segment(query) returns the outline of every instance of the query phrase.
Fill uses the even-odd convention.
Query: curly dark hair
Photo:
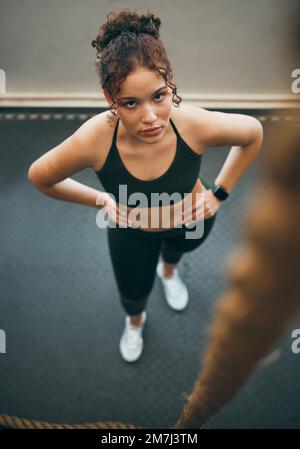
[[[121,10],[110,12],[107,16],[107,21],[101,25],[96,39],[92,40],[91,45],[97,49],[96,60],[95,65],[102,89],[106,90],[113,100],[113,104],[109,106],[112,115],[109,119],[109,123],[116,118],[115,105],[115,97],[120,91],[121,84],[125,81],[126,77],[138,67],[146,67],[159,73],[164,78],[166,83],[172,90],[173,95],[172,100],[176,108],[183,99],[177,95],[177,86],[171,81],[173,78],[172,69],[163,44],[160,38],[159,31],[161,21],[159,17],[156,17],[148,10],[145,15],[125,8]]]

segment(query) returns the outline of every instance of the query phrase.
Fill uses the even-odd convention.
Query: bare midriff
[[[136,214],[137,218],[136,223],[140,223],[138,226],[139,229],[147,232],[157,232],[169,230],[175,227],[182,223],[183,216],[183,212],[188,206],[192,206],[192,210],[194,211],[197,198],[196,193],[203,193],[206,189],[198,178],[191,192],[185,195],[185,198],[169,206],[165,206],[146,208],[139,208],[138,210],[140,215]],[[137,209],[127,206],[126,210],[128,220],[136,215],[130,215],[132,210]],[[120,210],[124,210],[124,205],[119,203],[118,206]],[[195,219],[195,215],[193,214],[193,219]]]

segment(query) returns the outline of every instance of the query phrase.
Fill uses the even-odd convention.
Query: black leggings
[[[138,315],[145,309],[147,300],[154,283],[159,256],[161,251],[163,260],[171,264],[177,264],[184,253],[192,251],[201,245],[205,240],[209,234],[214,224],[217,213],[214,216],[204,221],[203,235],[199,238],[186,238],[186,232],[191,232],[194,228],[189,229],[184,226],[157,232],[150,232],[135,228],[131,228],[107,227],[108,242],[114,273],[118,288],[122,305],[128,315]]]

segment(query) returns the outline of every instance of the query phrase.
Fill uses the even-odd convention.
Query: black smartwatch
[[[214,184],[211,189],[213,194],[221,201],[222,201],[226,200],[229,195],[229,194],[223,187]]]

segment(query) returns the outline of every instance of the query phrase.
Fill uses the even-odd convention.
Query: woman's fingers
[[[126,226],[131,226],[132,224],[132,220],[128,219],[127,214],[127,212],[126,212],[119,207],[116,207],[118,222],[118,223],[123,225]]]
[[[118,224],[124,226],[129,226],[132,224],[131,220],[127,220],[127,213],[122,208],[122,206],[118,207],[116,202],[108,195],[106,195],[105,198],[105,204],[103,208],[104,212],[108,214],[109,219],[116,224]]]
[[[104,212],[108,215],[108,219],[114,223],[117,224],[119,219],[118,213],[115,205],[111,200],[107,200],[104,207],[103,208],[103,212]]]
[[[132,225],[132,221],[128,219],[127,218],[126,213],[124,216],[124,214],[119,212],[118,217],[118,223],[123,225],[124,226],[130,226]]]
[[[207,201],[200,200],[194,204],[193,208],[189,208],[183,212],[182,219],[183,217],[182,222],[183,224],[187,224],[191,222],[196,221],[203,219],[210,218],[213,214],[213,210],[211,204]]]
[[[200,211],[202,206],[202,209],[205,203],[203,196],[200,197],[198,197],[195,202],[192,203],[190,202],[183,204],[183,213],[187,215],[188,214],[189,214],[193,211],[197,210],[199,209]]]
[[[198,205],[200,206],[194,208],[193,210],[185,211],[184,210],[183,217],[183,221],[184,223],[187,222],[194,220],[199,220],[204,217],[203,216],[205,213],[205,209],[203,204]]]

